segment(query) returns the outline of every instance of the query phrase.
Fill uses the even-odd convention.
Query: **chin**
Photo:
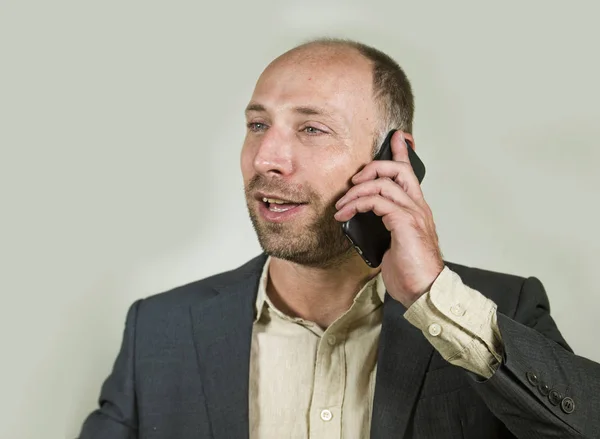
[[[305,266],[328,268],[344,263],[357,255],[352,246],[343,233],[340,224],[333,219],[334,208],[329,209],[315,219],[297,217],[285,222],[278,223],[267,221],[254,209],[255,205],[249,205],[249,214],[260,245],[264,252],[269,256]]]
[[[277,240],[259,236],[259,241],[262,249],[269,256],[304,266],[323,268],[329,268],[340,265],[351,259],[355,256],[355,252],[351,244],[345,240],[337,245],[320,245],[313,240],[313,245],[310,245],[310,241],[301,239],[292,241],[288,240],[282,242],[278,238]]]

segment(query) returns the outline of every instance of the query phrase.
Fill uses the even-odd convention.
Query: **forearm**
[[[404,317],[421,330],[437,351],[449,362],[466,370],[472,379],[473,386],[491,411],[518,437],[533,438],[600,437],[600,365],[572,353],[550,316],[548,300],[542,285],[537,279],[531,278],[523,282],[515,315],[510,318],[497,312],[495,305],[480,293],[462,284],[460,277],[446,268],[429,291],[407,310]],[[437,323],[441,328],[432,335],[431,327]],[[460,311],[452,306],[462,304]]]

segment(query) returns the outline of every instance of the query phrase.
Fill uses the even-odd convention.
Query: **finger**
[[[379,178],[389,178],[397,184],[401,186],[404,191],[418,204],[423,203],[423,196],[421,187],[412,167],[409,163],[397,161],[380,161],[376,160],[369,163],[359,172],[353,176],[351,181],[355,186],[366,181],[373,180]]]
[[[407,143],[407,139],[414,145],[414,141],[412,135],[405,133],[401,131],[396,131],[392,137],[391,142],[392,155],[394,161],[403,162],[410,164],[410,161],[408,153],[408,147],[410,147]]]
[[[334,215],[335,219],[341,222],[347,221],[353,217],[356,214],[360,212],[362,213],[371,211],[380,216],[384,216],[393,212],[401,208],[392,201],[379,195],[373,195],[369,196],[358,198],[348,203]]]
[[[413,210],[417,210],[418,206],[398,184],[388,178],[378,178],[378,179],[366,181],[351,188],[335,205],[338,210],[342,209],[346,204],[358,198],[374,195],[380,195],[385,198],[390,200],[397,205]]]

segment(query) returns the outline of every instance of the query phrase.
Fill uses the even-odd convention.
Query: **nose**
[[[277,176],[287,176],[293,172],[293,167],[291,141],[285,133],[272,126],[257,139],[258,143],[253,163],[256,172],[270,177]]]

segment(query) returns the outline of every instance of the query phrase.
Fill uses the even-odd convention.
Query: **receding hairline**
[[[373,92],[373,97],[383,119],[383,123],[379,134],[375,140],[375,146],[376,150],[387,134],[388,130],[392,128],[397,128],[412,134],[414,111],[414,98],[411,85],[403,69],[392,57],[378,49],[362,42],[346,38],[332,37],[318,37],[306,40],[288,51],[286,54],[299,53],[303,50],[313,47],[329,48],[341,52],[345,51],[357,54],[368,63],[371,73]],[[390,99],[399,98],[397,89],[394,98],[389,90],[384,86],[387,81],[384,77],[389,75],[390,69],[400,75],[403,83],[401,87],[403,106],[403,115],[402,119],[404,123],[398,124],[393,120],[389,120],[392,109],[390,105],[397,106],[391,103]],[[395,116],[398,116],[396,108]]]
[[[368,66],[371,77],[373,97],[377,103],[379,100],[379,93],[375,86],[375,61],[360,50],[364,45],[356,41],[348,39],[329,37],[319,37],[307,40],[290,49],[282,54],[273,61],[271,65],[293,61],[306,61],[312,59],[319,59],[321,56],[309,51],[311,48],[324,49],[331,49],[330,58],[347,58],[355,55],[355,60],[359,60],[364,61],[366,66]]]
[[[355,59],[363,60],[370,71],[372,88],[372,97],[376,105],[381,122],[374,137],[374,155],[378,150],[383,140],[391,129],[397,129],[412,134],[415,108],[414,96],[411,83],[403,69],[396,60],[386,53],[374,47],[356,40],[336,37],[319,37],[306,40],[285,52],[271,62],[270,66],[287,60],[303,62],[322,62],[325,55],[332,59],[346,57],[344,62],[348,63],[348,54],[357,55]],[[320,51],[309,51],[310,47],[317,47],[321,49],[331,49],[324,53]]]
[[[302,53],[313,47],[329,49],[334,53],[352,52],[370,62],[372,62],[364,54],[359,51],[360,43],[348,39],[334,38],[315,38],[299,44],[280,55],[277,59],[285,59],[289,56],[302,56]],[[307,57],[311,57],[311,54],[307,52]]]
[[[316,63],[323,62],[324,56],[330,61],[341,61],[345,63],[356,63],[357,68],[360,62],[364,62],[364,66],[368,67],[372,76],[374,73],[374,65],[373,61],[363,54],[358,48],[348,44],[342,43],[342,40],[318,39],[314,39],[300,44],[290,49],[277,57],[269,64],[265,70],[275,67],[279,65],[290,63],[315,62]],[[319,49],[318,53],[309,49]]]

